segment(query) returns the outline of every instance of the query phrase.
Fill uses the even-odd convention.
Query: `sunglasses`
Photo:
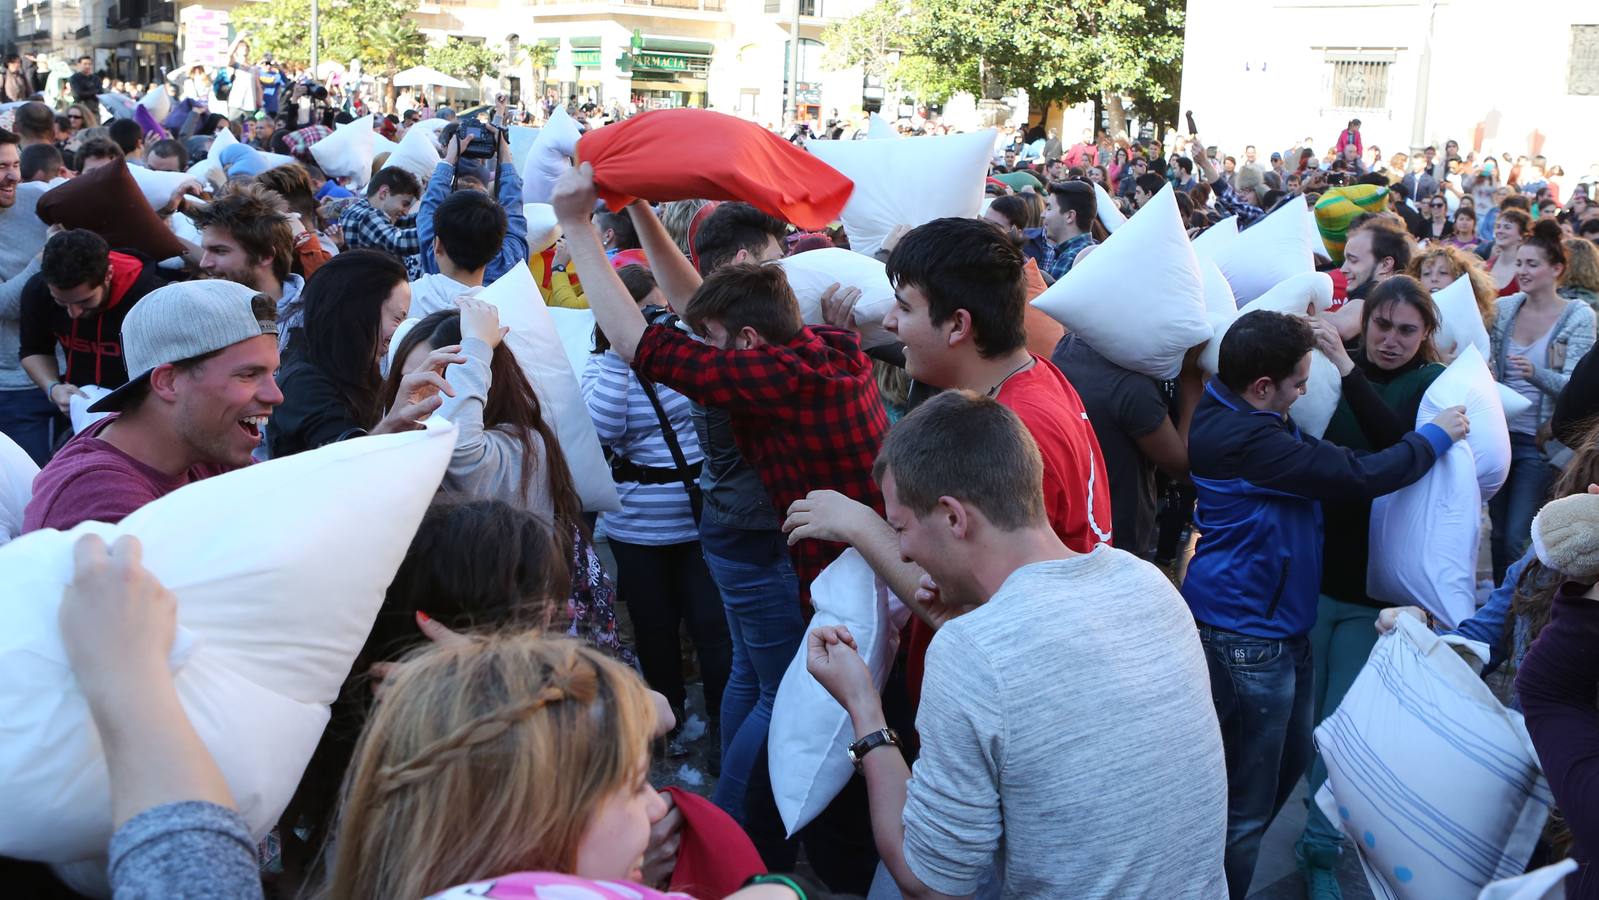
[[[67,119],[76,119],[80,120],[84,117],[80,114],[68,114]]]

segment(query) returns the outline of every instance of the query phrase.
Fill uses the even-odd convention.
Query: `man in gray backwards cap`
[[[90,413],[114,413],[79,432],[39,474],[24,516],[24,532],[44,528],[68,529],[85,520],[115,523],[143,505],[189,483],[249,464],[273,409],[284,399],[273,378],[279,364],[275,304],[269,297],[231,281],[209,280],[171,284],[151,292],[125,317],[121,336],[129,381],[90,406]]]

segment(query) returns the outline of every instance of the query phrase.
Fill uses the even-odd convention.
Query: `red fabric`
[[[888,424],[869,359],[860,349],[858,334],[852,331],[824,326],[805,327],[787,344],[768,344],[745,350],[723,350],[704,344],[677,328],[655,325],[644,330],[632,367],[642,376],[671,388],[697,402],[729,411],[734,441],[758,474],[776,510],[781,514],[812,490],[833,489],[882,512],[882,497],[870,471]],[[842,544],[805,539],[790,549],[802,593],[807,596],[811,581],[844,550]]]
[[[676,865],[669,886],[670,890],[704,898],[721,898],[736,892],[751,877],[768,871],[749,838],[734,820],[707,799],[675,787],[666,788],[684,819]]]
[[[649,269],[649,262],[643,251],[639,249],[631,249],[618,252],[610,259],[614,268],[619,270],[625,266],[636,265]]]
[[[1333,283],[1332,303],[1328,311],[1333,312],[1339,310],[1348,301],[1348,279],[1341,269],[1331,269],[1327,272]]]
[[[1080,553],[1090,552],[1101,543],[1110,543],[1112,514],[1106,463],[1080,398],[1065,376],[1047,360],[1035,355],[1035,366],[1005,381],[996,399],[1017,414],[1038,446],[1043,460],[1043,484],[1046,515],[1055,533],[1069,548]],[[934,633],[917,618],[913,618],[907,651],[907,690],[913,704],[919,703],[926,651]]]
[[[578,142],[578,159],[593,165],[598,192],[609,208],[619,210],[639,197],[654,202],[699,198],[745,201],[772,215],[806,229],[819,229],[837,220],[854,187],[850,179],[793,144],[752,123],[727,115],[698,108],[649,111],[619,123],[589,131]]]

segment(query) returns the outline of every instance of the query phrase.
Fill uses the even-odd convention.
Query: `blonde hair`
[[[367,723],[344,783],[340,815],[331,847],[333,869],[319,896],[333,900],[363,900],[376,897],[421,898],[454,885],[517,871],[574,872],[579,842],[598,805],[618,790],[631,787],[646,766],[655,713],[646,687],[633,671],[575,640],[530,632],[497,634],[446,645],[430,645],[408,657]]]
[[[689,231],[693,218],[709,201],[699,199],[670,201],[661,206],[659,218],[679,248],[688,257],[692,259],[693,255],[689,240]]]
[[[82,103],[73,103],[64,109],[64,114],[76,111],[82,115],[80,130],[100,126],[98,113],[94,110],[90,109],[89,105]],[[93,106],[98,107],[98,101]]]
[[[1567,258],[1565,268],[1559,282],[1560,287],[1576,288],[1599,294],[1599,250],[1590,240],[1579,238],[1571,238],[1563,242]]]
[[[1479,314],[1488,330],[1492,332],[1497,316],[1496,302],[1498,290],[1492,277],[1475,254],[1468,254],[1456,247],[1434,242],[1413,256],[1405,274],[1420,280],[1423,267],[1430,261],[1442,260],[1447,264],[1451,277],[1457,279],[1463,274],[1469,276]]]

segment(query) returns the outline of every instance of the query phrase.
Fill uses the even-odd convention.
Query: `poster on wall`
[[[181,15],[184,43],[181,55],[185,65],[219,66],[225,63],[230,41],[229,15],[226,11],[205,9],[190,6],[183,9]]]

